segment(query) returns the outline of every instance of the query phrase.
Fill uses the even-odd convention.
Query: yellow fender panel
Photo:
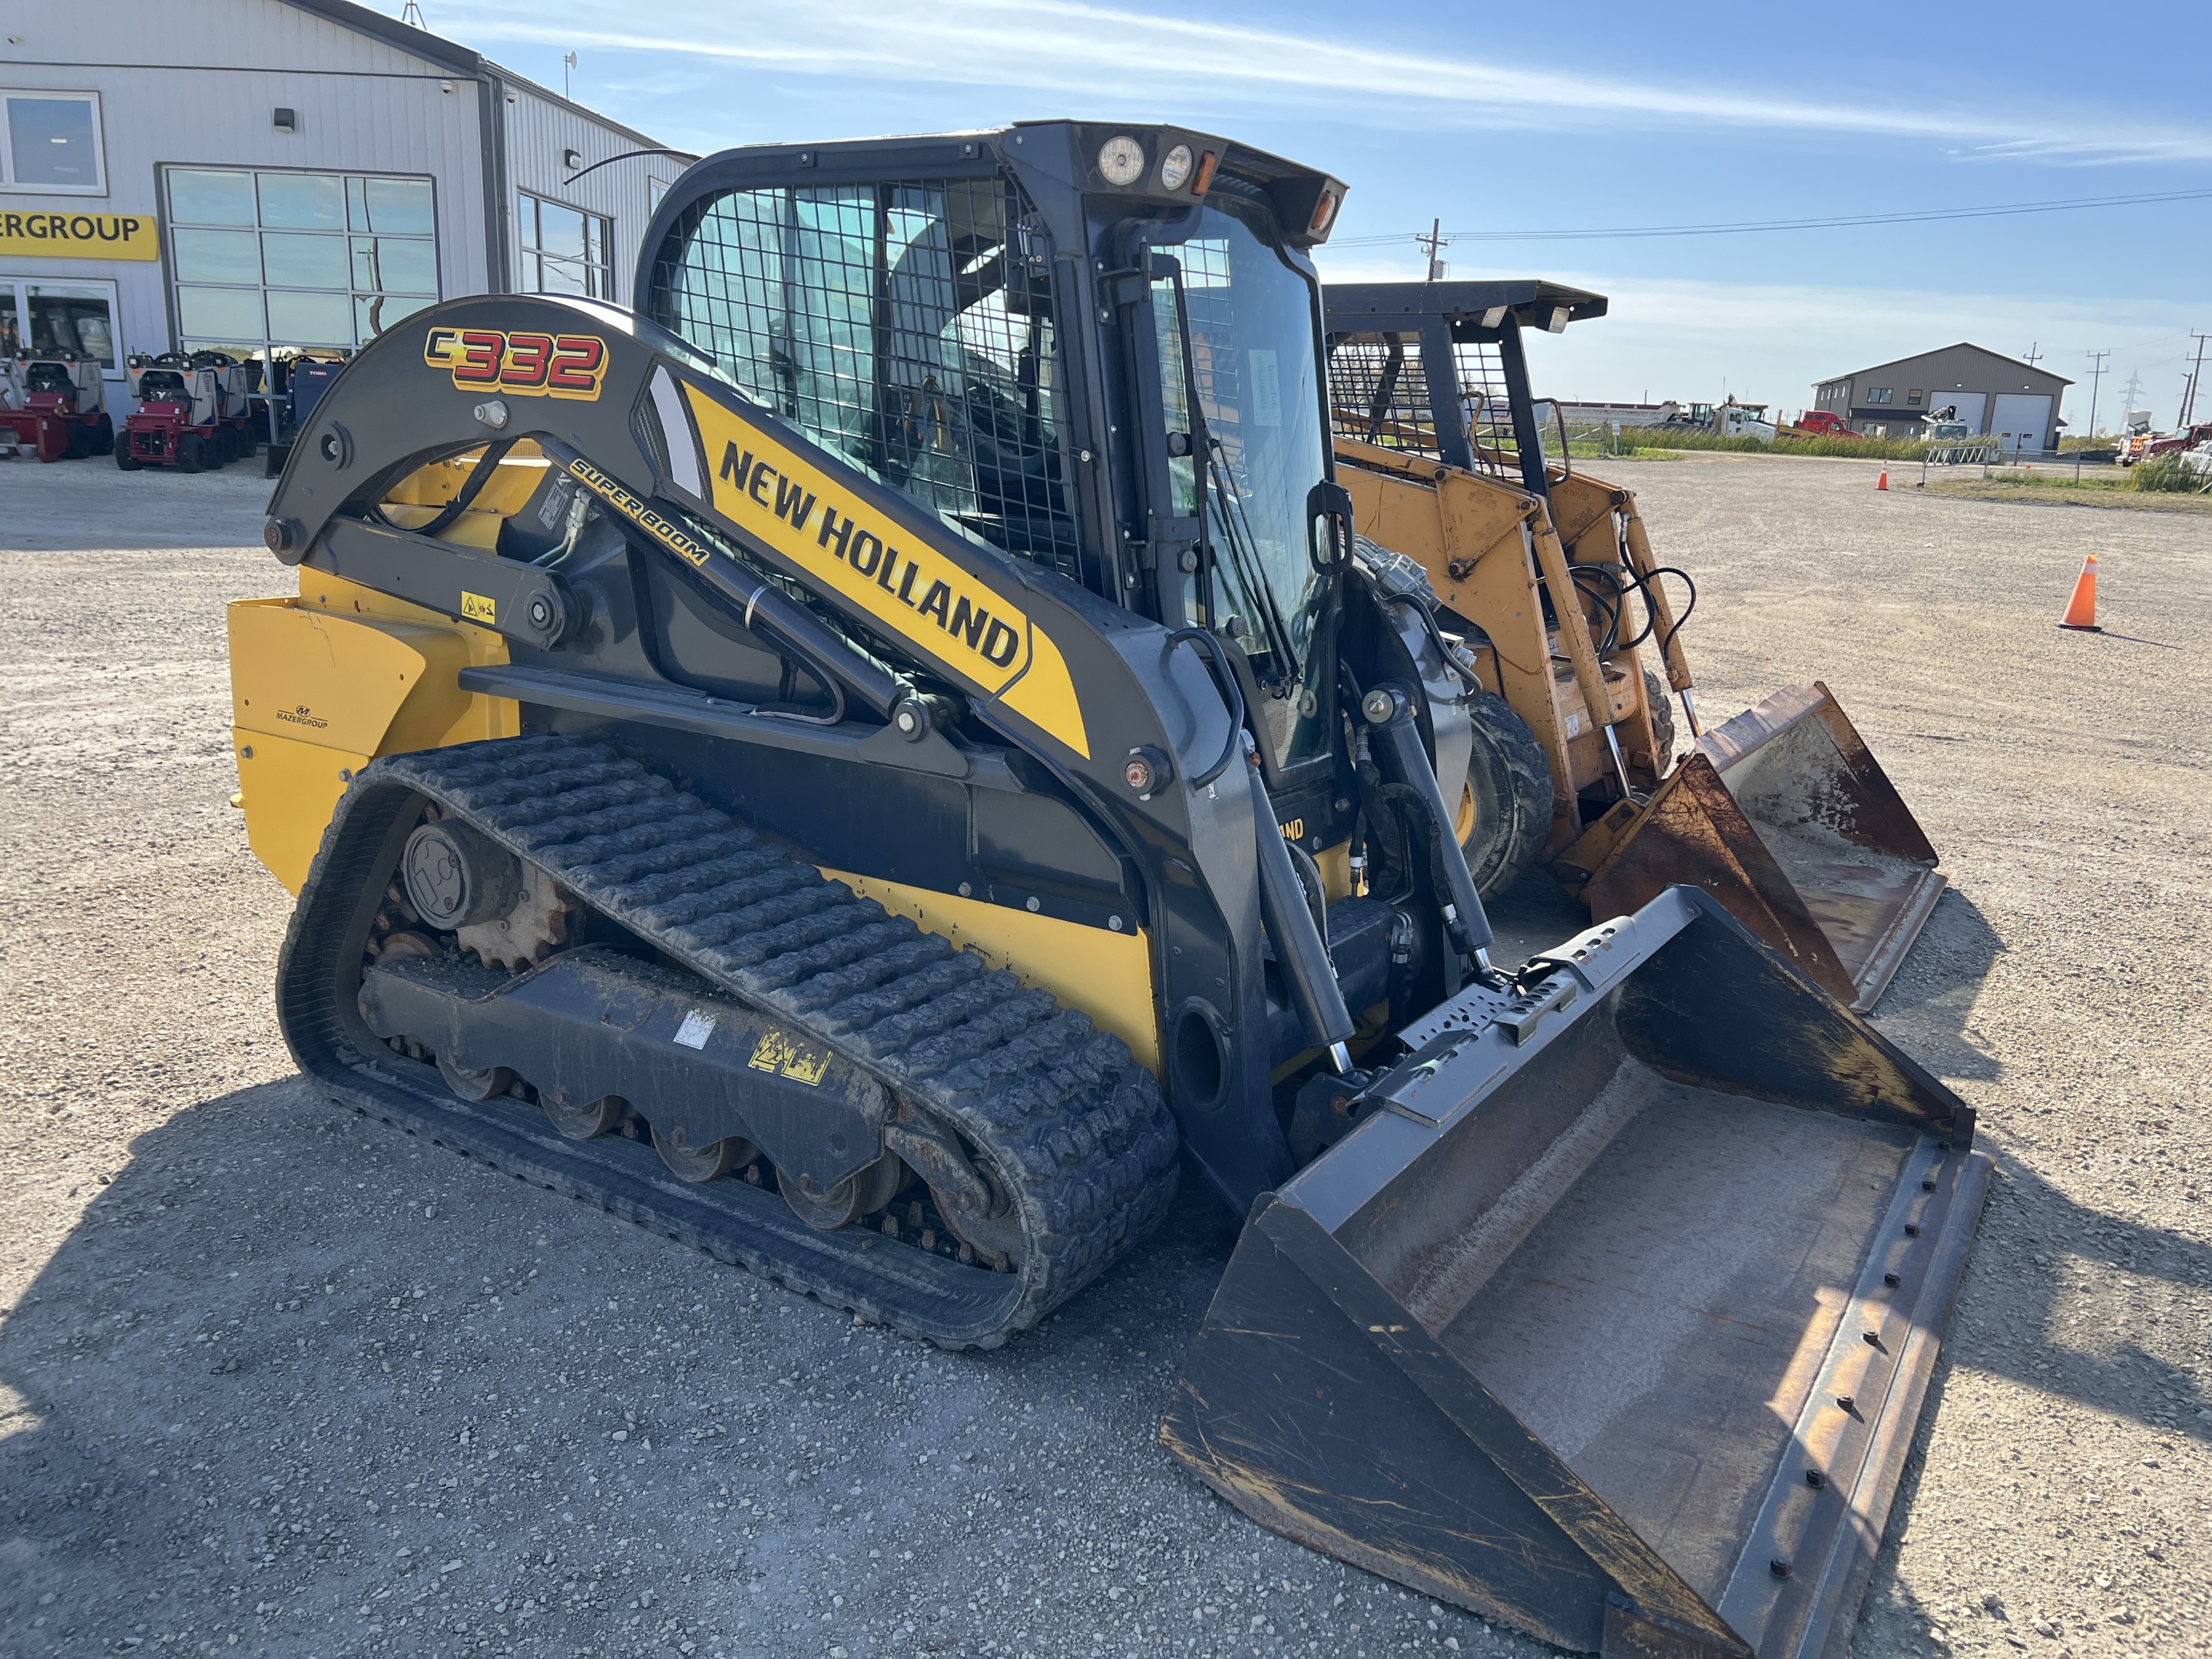
[[[1146,931],[1112,932],[980,901],[823,867],[823,873],[957,945],[974,949],[995,968],[1007,968],[1025,983],[1088,1015],[1095,1024],[1125,1041],[1137,1061],[1157,1075],[1160,1068],[1160,1036],[1155,1003],[1151,939]]]
[[[339,795],[355,772],[375,757],[518,733],[520,712],[512,702],[465,693],[458,685],[459,671],[472,663],[505,660],[504,641],[483,630],[458,626],[430,612],[380,601],[380,610],[405,610],[408,617],[372,613],[356,598],[365,591],[313,572],[312,596],[235,602],[228,609],[234,740],[250,846],[289,890],[298,891]]]

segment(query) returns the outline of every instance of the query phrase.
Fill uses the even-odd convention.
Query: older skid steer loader
[[[1487,692],[1473,710],[1475,741],[1462,838],[1483,891],[1493,894],[1539,860],[1602,917],[1644,903],[1672,882],[1695,883],[1830,991],[1864,1012],[1875,1006],[1946,884],[1926,836],[1825,684],[1790,686],[1709,732],[1700,722],[1667,577],[1696,592],[1684,572],[1656,565],[1632,493],[1576,471],[1553,404],[1556,440],[1539,426],[1520,334],[1605,314],[1604,297],[1547,282],[1332,284],[1327,293],[1336,452],[1364,535],[1419,561],[1447,614],[1446,630],[1466,635]],[[1664,687],[1639,653],[1650,644],[1697,740],[1679,766]]]
[[[1128,1252],[1170,1203],[1181,1155],[1229,1205],[1254,1214],[1163,1434],[1208,1481],[1267,1525],[1578,1647],[1738,1654],[1846,1623],[1914,1424],[1986,1176],[1966,1108],[1698,892],[1680,889],[1509,975],[1453,836],[1470,740],[1462,673],[1397,560],[1355,553],[1349,503],[1332,477],[1317,285],[1305,251],[1327,234],[1342,190],[1328,177],[1200,132],[1050,122],[951,137],[732,151],[698,164],[670,191],[645,243],[638,316],[583,300],[488,296],[437,306],[368,345],[315,407],[275,492],[265,533],[300,593],[231,608],[236,749],[252,845],[300,896],[277,972],[281,1023],[301,1068],[339,1100],[943,1346],[998,1345]]]

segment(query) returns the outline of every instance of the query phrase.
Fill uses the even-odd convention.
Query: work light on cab
[[[1097,159],[1100,174],[1108,184],[1117,188],[1125,188],[1136,183],[1145,172],[1146,160],[1144,150],[1136,139],[1127,135],[1115,135],[1101,146]]]

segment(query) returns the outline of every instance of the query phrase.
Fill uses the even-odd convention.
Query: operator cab
[[[1271,788],[1305,763],[1327,761],[1338,728],[1334,627],[1350,517],[1334,493],[1317,280],[1308,253],[1332,228],[1344,187],[1331,177],[1228,141],[1179,128],[1044,121],[967,135],[730,150],[691,167],[668,196],[646,239],[636,289],[644,313],[711,358],[720,377],[828,448],[933,511],[962,533],[1171,628],[1204,628],[1222,641],[1267,742]]]

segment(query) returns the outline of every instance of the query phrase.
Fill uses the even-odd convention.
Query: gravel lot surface
[[[1194,1191],[1162,1235],[1042,1330],[988,1355],[947,1355],[866,1328],[675,1245],[325,1105],[298,1083],[276,1031],[268,985],[289,900],[250,856],[230,794],[222,602],[284,589],[257,535],[265,485],[242,468],[201,477],[0,462],[0,1656],[106,1653],[707,1655],[1550,1652],[1261,1532],[1186,1478],[1152,1442],[1159,1408],[1236,1231]],[[2002,1170],[1856,1644],[1857,1654],[2211,1652],[2212,1230],[2207,1230],[2206,788],[2212,540],[2197,520],[1875,493],[1870,464],[1701,459],[1612,465],[1641,495],[1662,556],[1698,573],[1702,597],[1687,638],[1714,718],[1794,679],[1826,679],[1918,811],[1955,883],[1881,1009],[1878,1023],[1973,1103]],[[1510,937],[1544,944],[1576,926],[1577,912],[1532,882],[1502,908]],[[2100,554],[2106,636],[2051,628],[2087,550]]]

